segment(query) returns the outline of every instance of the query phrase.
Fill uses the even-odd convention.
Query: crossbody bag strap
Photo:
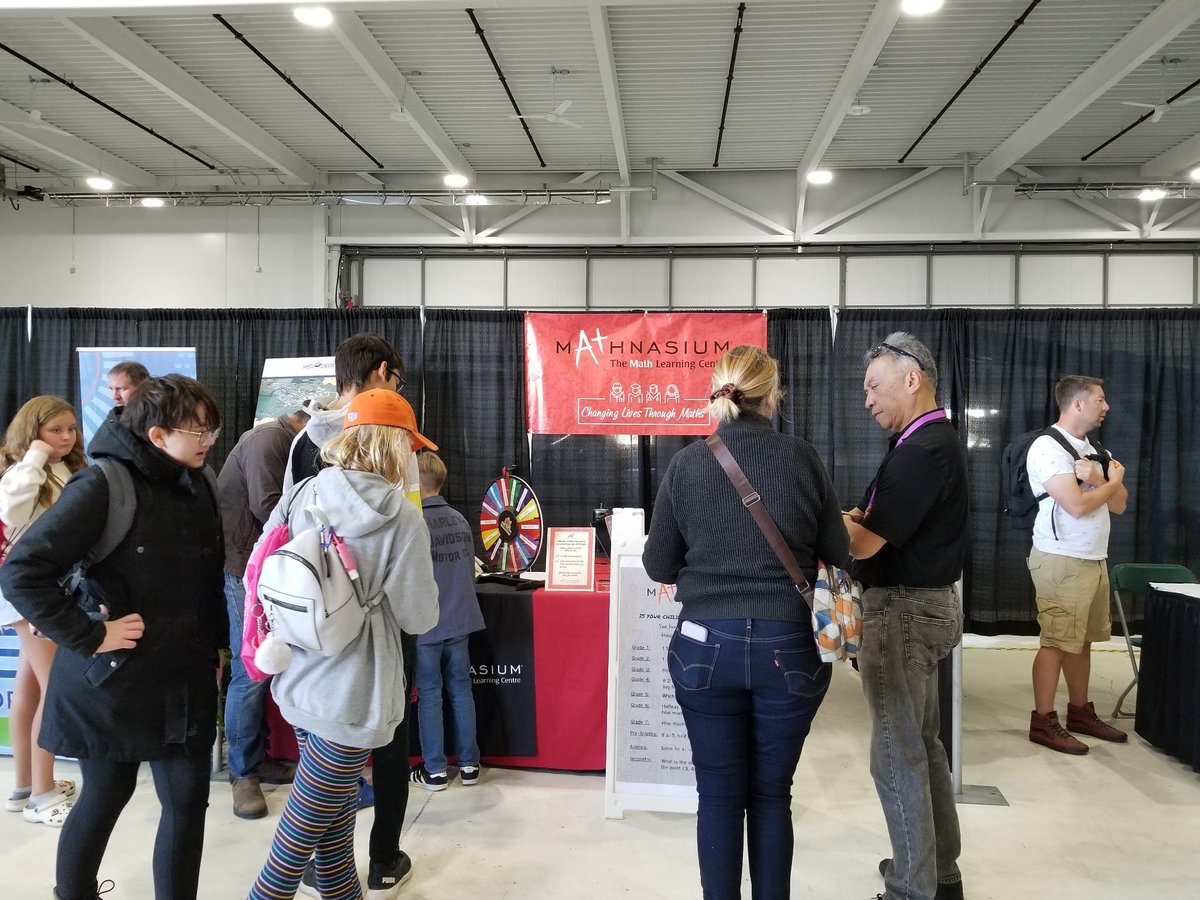
[[[766,539],[793,581],[799,593],[805,598],[805,602],[811,607],[805,592],[810,588],[810,584],[795,559],[786,541],[763,504],[760,495],[755,490],[721,438],[715,433],[704,439],[707,445],[741,497],[743,505],[748,509]]]

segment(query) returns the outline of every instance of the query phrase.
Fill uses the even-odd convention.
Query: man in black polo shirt
[[[870,763],[894,852],[879,865],[887,888],[882,900],[957,900],[964,896],[959,868],[960,834],[947,754],[939,738],[938,664],[962,638],[962,610],[954,584],[961,575],[967,544],[966,530],[968,506],[965,463],[956,431],[936,402],[937,369],[930,351],[910,334],[897,331],[866,355],[865,405],[881,427],[895,434],[874,478],[857,507],[844,515],[851,541],[852,573],[863,582],[863,630],[858,661],[872,721]]]

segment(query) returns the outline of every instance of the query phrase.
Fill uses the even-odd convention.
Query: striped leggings
[[[357,807],[358,781],[371,750],[344,746],[298,730],[300,757],[290,795],[276,831],[268,859],[249,894],[249,900],[288,900],[296,895],[304,868],[314,853],[318,886],[323,900],[359,900],[362,896],[353,853],[353,840]]]

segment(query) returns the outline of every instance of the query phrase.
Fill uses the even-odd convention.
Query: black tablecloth
[[[1135,731],[1152,744],[1200,772],[1200,599],[1152,589],[1146,596],[1145,617],[1136,709]]]

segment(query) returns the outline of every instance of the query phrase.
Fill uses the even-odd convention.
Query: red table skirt
[[[484,756],[484,763],[514,767],[588,771],[604,771],[607,716],[609,593],[548,592],[537,588],[532,597],[536,733],[538,753],[534,756],[508,757]],[[298,757],[294,731],[281,717],[273,701],[268,700],[269,752],[272,757],[294,760]]]

